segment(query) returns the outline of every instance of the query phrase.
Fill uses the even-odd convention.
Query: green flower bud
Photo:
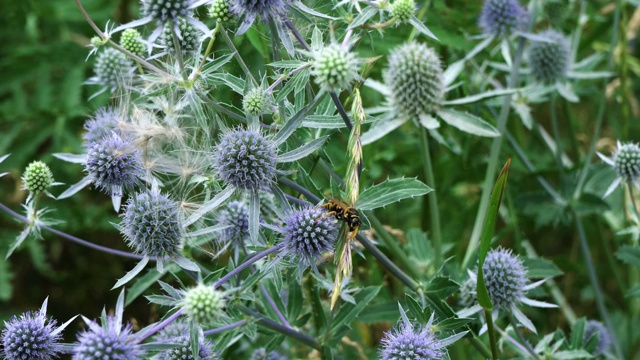
[[[23,180],[24,186],[27,190],[33,194],[36,194],[44,191],[51,186],[54,181],[53,175],[49,167],[44,163],[40,161],[34,161],[28,165],[23,174]]]

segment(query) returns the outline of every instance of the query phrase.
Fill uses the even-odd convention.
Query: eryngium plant
[[[522,7],[517,0],[486,0],[479,21],[480,26],[485,33],[500,37],[504,37],[512,33],[525,30],[528,25],[529,19],[527,12]]]
[[[534,78],[539,81],[545,83],[554,83],[564,79],[569,69],[570,55],[570,45],[566,38],[560,33],[554,30],[550,29],[538,34],[547,41],[534,41],[529,50],[529,62]]]

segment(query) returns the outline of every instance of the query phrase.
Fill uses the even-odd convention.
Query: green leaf
[[[593,358],[593,356],[588,352],[584,350],[567,350],[563,351],[560,351],[556,353],[553,354],[553,359],[563,360],[578,359],[586,359]]]
[[[440,40],[425,26],[423,22],[414,15],[413,14],[409,20],[409,23],[414,26],[417,30],[426,35],[438,41]]]
[[[370,7],[367,7],[354,18],[352,22],[349,26],[347,30],[349,30],[355,28],[364,24],[372,17],[378,13],[378,9],[374,7],[368,6]]]
[[[640,248],[632,246],[628,246],[623,246],[619,248],[615,255],[618,259],[625,263],[633,266],[640,269]]]
[[[308,64],[308,62],[297,60],[281,60],[283,61],[278,61],[268,64],[268,66],[279,68],[283,68],[296,69]]]
[[[348,303],[344,303],[337,313],[332,323],[332,328],[331,332],[332,338],[336,338],[342,326],[350,324],[366,307],[377,295],[381,287],[377,286],[372,286],[360,290],[355,296],[356,304]]]
[[[385,321],[392,322],[396,322],[399,317],[398,306],[398,302],[393,301],[383,303],[371,305],[365,313],[361,314],[358,318],[359,321],[368,323],[372,323]]]
[[[538,258],[524,258],[523,263],[527,270],[527,274],[529,278],[549,278],[557,276],[564,274],[552,261],[546,259]]]
[[[361,193],[357,202],[356,207],[362,210],[371,210],[391,204],[407,198],[411,198],[424,195],[432,191],[427,185],[414,178],[398,178],[384,181],[365,190]]]
[[[581,348],[583,344],[584,340],[584,332],[586,325],[586,320],[584,317],[578,319],[574,324],[571,329],[571,333],[570,338],[572,348]]]
[[[626,294],[626,296],[631,298],[640,297],[640,285],[637,285],[629,290]]]
[[[459,129],[460,130],[477,136],[490,137],[496,137],[500,136],[500,132],[491,124],[476,116],[466,112],[461,112],[449,109],[443,109],[437,112],[437,115],[448,124]]]
[[[477,102],[489,98],[500,96],[510,95],[516,92],[518,89],[498,89],[484,92],[477,94],[444,102],[444,105],[454,105],[467,104]]]
[[[481,237],[480,248],[478,256],[477,298],[479,303],[485,310],[489,310],[493,307],[484,281],[483,266],[486,256],[490,248],[493,235],[497,219],[502,196],[506,187],[511,158],[509,158],[500,173],[492,191],[488,210],[484,222]]]
[[[14,273],[10,269],[8,261],[0,261],[0,300],[6,301],[10,300],[13,292],[12,282],[11,281],[14,277]]]

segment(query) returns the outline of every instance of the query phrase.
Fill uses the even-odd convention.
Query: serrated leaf
[[[368,6],[353,19],[352,23],[348,26],[347,30],[353,29],[364,24],[371,18],[378,13],[378,9],[374,7]]]
[[[425,195],[433,190],[422,182],[414,178],[400,178],[398,179],[390,179],[364,190],[360,195],[356,204],[356,207],[361,210],[371,210],[388,205],[392,203],[400,201],[404,199]]]
[[[633,266],[640,269],[640,248],[626,245],[621,247],[616,251],[615,256],[620,260],[625,263]]]
[[[333,340],[334,339],[343,337],[338,337],[339,329],[343,326],[350,324],[366,307],[377,295],[380,289],[380,286],[373,286],[360,290],[355,296],[356,304],[344,303],[337,313],[332,323],[332,328],[331,332]]]
[[[437,115],[448,124],[463,131],[477,136],[490,137],[496,137],[501,136],[499,132],[494,126],[482,119],[476,116],[466,112],[461,112],[449,109],[443,109],[437,112]]]
[[[328,137],[326,136],[314,140],[302,146],[284,154],[278,156],[278,162],[292,162],[303,158],[309,155],[317,150],[322,147],[322,146]]]

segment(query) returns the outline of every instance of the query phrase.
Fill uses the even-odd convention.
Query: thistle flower
[[[620,185],[624,183],[632,182],[636,187],[640,189],[640,183],[637,181],[640,176],[640,146],[635,143],[622,143],[618,140],[617,145],[617,149],[613,154],[611,158],[609,158],[598,152],[598,156],[606,163],[615,169],[617,176],[608,188],[603,197],[605,198],[609,195]]]
[[[474,273],[468,270],[469,276],[462,284],[460,288],[460,295],[459,299],[462,306],[466,307],[470,307],[477,303],[477,294],[476,290],[477,286],[477,282],[476,277]]]
[[[249,211],[248,207],[245,203],[238,201],[233,201],[228,204],[226,208],[220,211],[218,220],[219,224],[228,227],[222,231],[221,239],[223,244],[231,243],[242,244],[249,234]]]
[[[2,347],[0,350],[0,356],[7,360],[22,360],[26,359],[35,360],[49,360],[57,357],[62,350],[61,344],[59,343],[62,339],[61,332],[73,319],[56,328],[56,321],[46,315],[47,300],[46,298],[40,310],[36,312],[27,312],[17,316],[12,317],[9,321],[4,321],[4,329],[1,334]]]
[[[84,145],[89,147],[109,134],[113,131],[119,134],[119,116],[115,108],[108,106],[110,107],[103,107],[96,110],[94,114],[87,119],[84,124],[84,128],[86,131],[83,135]]]
[[[415,13],[416,5],[414,0],[395,0],[391,6],[391,11],[392,17],[396,19],[399,23],[404,23],[408,22]]]
[[[408,117],[416,117],[422,115],[430,115],[441,108],[444,98],[444,86],[442,76],[443,72],[441,62],[433,50],[425,45],[414,42],[410,42],[393,49],[388,58],[389,64],[384,74],[385,83],[390,88],[391,102],[397,112]]]
[[[276,169],[277,153],[275,146],[258,131],[237,129],[224,134],[215,149],[213,157],[214,166],[222,180],[234,187],[245,190],[256,191],[269,187],[273,182],[277,173]]]
[[[120,39],[120,43],[122,47],[134,54],[140,56],[143,54],[146,49],[146,47],[142,41],[141,34],[135,29],[126,29],[121,35]]]
[[[255,87],[247,92],[243,98],[243,109],[246,115],[251,116],[259,116],[263,114],[269,110],[269,99],[267,94],[263,88],[259,87]]]
[[[584,334],[583,343],[586,343],[589,339],[597,334],[598,338],[598,342],[594,354],[597,355],[606,354],[611,349],[612,343],[611,335],[608,329],[602,322],[591,320],[587,322],[585,327]]]
[[[566,38],[560,33],[554,30],[550,29],[538,34],[549,42],[537,41],[533,42],[529,50],[529,61],[532,72],[535,79],[541,82],[548,83],[554,83],[564,79],[569,69],[570,57],[570,45]]]
[[[190,13],[190,7],[194,1],[191,0],[142,0],[142,9],[145,17],[149,17],[156,21],[159,24],[163,24],[172,23],[177,24],[180,18],[188,16]]]
[[[111,196],[121,197],[123,188],[130,189],[140,183],[139,178],[144,174],[141,155],[139,151],[130,143],[121,138],[118,134],[112,131],[111,133],[95,143],[88,149],[85,170],[88,174],[92,183],[103,191]]]
[[[94,67],[94,71],[96,75],[95,79],[95,83],[105,86],[113,90],[120,86],[123,80],[130,77],[130,71],[133,66],[133,62],[123,54],[112,48],[106,48],[98,53]]]
[[[218,291],[212,286],[201,283],[198,286],[185,290],[181,305],[185,313],[190,319],[203,326],[210,325],[221,318],[226,303],[224,299],[224,292]]]
[[[106,316],[106,322],[101,325],[84,317],[83,318],[88,328],[78,335],[78,340],[73,349],[73,360],[100,360],[107,359],[130,360],[141,359],[143,354],[132,334],[132,328],[130,324],[122,326],[122,321],[115,316]]]
[[[323,89],[327,91],[339,91],[348,88],[351,84],[358,76],[358,70],[359,64],[354,54],[345,46],[336,44],[332,44],[325,47],[315,54],[312,72],[315,77],[315,82]]]
[[[213,0],[209,9],[209,16],[215,20],[216,22],[224,24],[230,22],[234,17],[230,11],[229,4],[229,0]]]
[[[54,180],[52,172],[46,164],[40,161],[34,161],[29,164],[24,171],[22,179],[24,188],[34,195],[46,191],[50,186],[54,184]]]
[[[125,238],[128,245],[138,253],[150,256],[156,256],[162,258],[178,256],[182,248],[182,229],[178,215],[178,204],[156,190],[148,190],[148,191],[136,194],[129,202],[119,227]]]
[[[378,355],[378,360],[433,360],[444,359],[446,356],[446,347],[465,335],[466,331],[441,340],[437,338],[433,330],[433,323],[434,317],[433,313],[425,325],[411,323],[402,308],[400,308],[401,318],[401,322],[392,329],[386,332],[381,342],[381,348]]]
[[[527,13],[516,0],[486,0],[480,17],[479,24],[483,31],[488,34],[501,37],[505,37],[511,33],[525,30],[529,21],[529,17]]]
[[[242,22],[236,34],[240,35],[247,31],[259,15],[261,17],[263,22],[265,22],[270,19],[276,20],[277,23],[286,13],[288,7],[291,0],[230,0],[229,8],[231,13],[238,17],[242,16]]]
[[[310,207],[294,210],[284,217],[284,224],[281,230],[284,236],[284,251],[294,258],[300,258],[300,266],[310,266],[315,267],[315,261],[321,257],[324,252],[332,252],[338,235],[338,226],[335,220],[332,216],[327,216],[327,211],[323,208],[318,208]]]
[[[482,266],[486,288],[493,306],[492,314],[492,318],[497,319],[500,311],[510,311],[520,323],[528,329],[535,333],[536,329],[529,319],[521,311],[517,306],[521,303],[534,307],[551,308],[557,307],[556,305],[530,299],[525,296],[526,292],[542,284],[546,280],[542,280],[535,283],[529,284],[526,276],[527,272],[521,259],[509,250],[500,248],[489,251]],[[467,317],[482,310],[481,305],[474,305],[458,312],[458,317]],[[481,334],[487,329],[486,323],[481,330]],[[477,277],[476,273],[470,272],[470,277]]]
[[[179,46],[182,53],[194,52],[198,49],[200,38],[203,35],[202,32],[190,23],[184,18],[178,18],[178,26],[180,37],[178,41]],[[176,52],[175,44],[173,39],[172,24],[169,23],[164,26],[163,32],[160,38],[160,43],[165,47],[167,52],[172,53]]]
[[[281,354],[275,351],[271,351],[269,352],[264,348],[260,348],[255,350],[252,354],[250,358],[250,360],[288,360],[288,357]]]
[[[170,324],[159,332],[155,337],[155,341],[161,343],[166,343],[179,344],[176,347],[165,350],[158,354],[157,360],[217,360],[219,358],[213,349],[213,343],[204,337],[202,330],[198,327],[198,356],[194,358],[192,352],[190,330],[189,326],[185,323],[176,321]]]

